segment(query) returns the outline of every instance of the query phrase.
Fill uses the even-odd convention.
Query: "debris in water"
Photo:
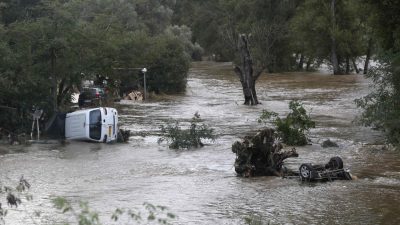
[[[352,180],[353,178],[348,169],[344,169],[343,162],[340,157],[336,156],[337,157],[332,157],[328,163],[324,165],[314,165],[310,163],[305,163],[300,166],[299,171],[299,175],[302,181],[322,181],[345,180]]]
[[[337,143],[330,140],[331,139],[326,139],[328,140],[323,141],[321,145],[323,148],[334,147],[339,147]]]
[[[294,148],[288,151],[281,150],[283,147],[281,143],[275,142],[276,136],[275,130],[271,128],[267,128],[252,136],[246,136],[243,141],[237,141],[232,146],[232,151],[236,153],[235,170],[239,176],[245,177],[260,176],[283,176],[286,170],[283,166],[283,161],[287,158],[294,157],[298,157],[298,154]]]
[[[131,136],[130,130],[119,129],[117,137],[117,142],[121,142],[122,143],[127,142],[129,141],[129,137]]]

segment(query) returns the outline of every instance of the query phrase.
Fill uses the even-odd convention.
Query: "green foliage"
[[[225,22],[225,16],[221,6],[222,1],[208,0],[199,1],[194,0],[190,1],[177,1],[174,10],[173,20],[174,24],[185,25],[190,27],[193,32],[193,36],[192,38],[194,43],[199,43],[204,49],[206,54],[211,55],[215,54],[215,59],[221,61],[228,61],[233,59],[233,51],[227,46],[221,33],[221,27]]]
[[[254,60],[267,65],[270,71],[283,70],[288,69],[292,52],[290,51],[287,33],[287,25],[288,19],[292,16],[297,0],[282,1],[278,0],[256,0],[252,1],[230,0],[223,0],[217,1],[209,0],[197,1],[193,0],[191,1],[178,1],[175,7],[174,22],[187,25],[193,30],[193,40],[204,47],[206,54],[215,56],[214,60],[225,61],[229,61],[234,60],[236,47],[232,40],[232,33],[237,39],[237,34],[241,33],[252,34],[253,39],[252,44],[252,49]]]
[[[315,122],[311,120],[311,119],[304,107],[302,103],[292,100],[289,104],[289,108],[291,111],[284,119],[280,118],[277,113],[263,110],[258,122],[266,124],[269,120],[275,125],[279,136],[282,140],[283,143],[290,145],[306,145],[308,142],[305,131],[306,133],[310,129],[315,127]]]
[[[395,54],[391,53],[388,53],[380,57],[379,64],[371,69],[367,75],[367,77],[373,81],[371,93],[362,98],[356,100],[357,106],[363,109],[362,116],[358,119],[361,123],[367,126],[371,126],[377,129],[385,132],[388,142],[400,147],[400,53]]]
[[[365,0],[364,2],[372,8],[373,16],[369,21],[373,29],[374,38],[381,50],[377,58],[378,64],[370,70],[366,77],[372,80],[371,92],[364,97],[356,100],[356,105],[364,110],[359,120],[364,125],[373,127],[384,132],[386,135],[388,142],[400,149],[400,40],[400,18],[399,13],[400,5],[400,1],[390,1],[386,0],[380,1]]]
[[[87,79],[94,79],[97,75],[106,76],[121,83],[143,84],[142,75],[137,73],[133,76],[119,71],[114,68],[148,68],[148,91],[171,93],[181,92],[185,90],[191,51],[199,51],[198,46],[191,44],[190,28],[184,26],[167,29],[171,24],[174,0],[159,0],[147,1],[137,0],[123,1],[101,0],[73,0],[69,1],[53,0],[20,1],[8,0],[0,4],[0,54],[4,57],[0,57],[0,108],[0,123],[2,128],[16,133],[27,132],[31,121],[30,114],[33,106],[44,109],[47,116],[51,116],[54,111],[68,108],[72,91],[80,88],[81,81]]]
[[[175,25],[173,26],[169,26],[165,31],[166,34],[175,37],[179,40],[179,42],[183,44],[184,49],[187,55],[187,58],[193,58],[191,59],[196,60],[200,61],[203,53],[204,51],[203,49],[197,42],[195,43],[192,42],[192,32],[190,28],[188,26],[184,25],[180,26]]]
[[[82,225],[100,225],[99,217],[98,213],[91,211],[88,205],[88,203],[84,202],[80,202],[79,206],[80,210],[79,212],[75,211],[71,203],[64,198],[60,197],[58,197],[52,200],[52,201],[55,208],[59,210],[64,214],[68,212],[72,213],[72,214],[76,220],[77,224]]]
[[[308,59],[315,66],[319,66],[321,61],[332,61],[332,48],[336,49],[341,73],[347,72],[346,67],[351,60],[366,54],[370,47],[368,43],[372,36],[370,21],[374,14],[368,4],[363,3],[361,0],[347,0],[335,1],[335,12],[333,17],[331,9],[332,5],[332,1],[326,1],[311,0],[305,1],[297,8],[294,16],[290,22],[290,33],[292,49],[297,53],[300,53]]]
[[[149,90],[158,93],[173,93],[185,91],[187,81],[187,77],[190,63],[190,57],[186,53],[182,44],[177,37],[167,35],[165,36],[161,36],[155,39],[154,43],[148,51],[148,56],[151,57],[147,65],[149,65],[148,78],[148,82]]]
[[[205,124],[199,124],[201,121],[199,113],[195,113],[190,123],[190,129],[182,129],[178,121],[173,122],[175,123],[170,123],[165,126],[164,125],[160,126],[161,132],[163,137],[159,138],[158,143],[165,141],[170,143],[169,147],[173,149],[177,149],[184,148],[188,149],[189,148],[195,147],[195,148],[203,146],[202,139],[208,139],[214,141],[216,137],[214,134],[214,130]]]
[[[400,7],[400,1],[383,0],[379,1],[369,0],[363,0],[363,3],[367,3],[372,9],[373,16],[371,19],[372,26],[374,31],[375,38],[378,42],[380,47],[385,50],[390,50],[394,52],[400,52],[400,13],[399,15]]]
[[[266,222],[264,220],[261,216],[253,215],[249,216],[248,216],[244,218],[245,222],[245,224],[250,225],[270,225],[270,221]]]
[[[28,192],[31,186],[27,180],[22,176],[19,180],[18,184],[15,188],[8,186],[3,186],[2,182],[0,180],[0,196],[6,196],[7,204],[10,208],[11,207],[15,206],[17,208],[21,203],[22,205],[22,199],[24,196],[26,201],[30,201],[34,198]],[[8,211],[4,208],[1,206],[3,205],[1,201],[0,202],[0,223],[2,224],[4,223],[4,219],[7,215]]]
[[[293,52],[289,49],[288,28],[289,20],[292,16],[296,1],[292,0],[287,1],[271,0],[267,0],[244,1],[237,0],[233,1],[221,1],[221,7],[225,15],[223,24],[220,29],[227,32],[222,32],[224,39],[230,42],[230,47],[237,51],[237,40],[238,34],[250,34],[249,40],[251,53],[255,68],[260,69],[266,69],[270,72],[275,71],[290,70],[292,60],[290,60]],[[235,64],[239,66],[240,58],[236,53]]]
[[[166,225],[173,224],[170,222],[177,217],[172,213],[168,212],[168,208],[164,206],[155,205],[145,202],[143,206],[146,212],[142,214],[140,211],[130,210],[118,208],[114,211],[110,219],[114,222],[121,221],[119,220],[128,221],[123,224],[152,224],[154,223]],[[101,225],[98,213],[91,210],[87,202],[80,202],[79,207],[80,211],[76,211],[71,202],[62,197],[58,197],[52,200],[54,207],[59,210],[64,214],[69,213],[75,218],[75,223],[81,225]]]

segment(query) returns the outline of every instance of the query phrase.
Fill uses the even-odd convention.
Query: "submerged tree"
[[[240,1],[224,2],[223,7],[225,11],[225,23],[222,27],[223,32],[221,34],[226,42],[235,52],[234,67],[234,71],[238,76],[242,85],[245,105],[255,105],[259,104],[255,86],[257,80],[264,71],[274,71],[276,68],[281,67],[280,62],[288,55],[283,50],[287,48],[284,43],[286,39],[287,27],[287,23],[291,7],[291,1],[285,1],[285,2],[273,0],[267,1],[246,2]]]
[[[242,34],[239,37],[238,50],[240,57],[241,61],[239,65],[235,65],[234,71],[238,76],[242,85],[245,102],[244,100],[244,105],[255,105],[259,104],[257,96],[255,87],[256,81],[264,70],[264,68],[255,69],[253,64],[253,60],[250,53],[249,44],[250,46],[248,35]]]
[[[190,129],[182,129],[182,128],[178,121],[173,122],[175,123],[170,123],[165,126],[163,125],[159,128],[161,128],[162,137],[158,139],[158,143],[165,141],[170,142],[169,147],[173,149],[181,149],[179,148],[187,149],[192,148],[203,147],[204,145],[202,141],[206,139],[214,141],[216,137],[214,133],[214,129],[210,128],[207,124],[198,124],[201,122],[200,115],[196,112],[194,116],[190,122]]]
[[[311,128],[315,128],[315,122],[311,119],[306,110],[301,102],[295,101],[289,101],[289,109],[291,110],[285,118],[280,118],[277,113],[264,110],[263,111],[258,121],[260,123],[266,124],[270,120],[276,127],[277,133],[277,137],[281,139],[283,143],[294,146],[296,145],[300,146],[305,145],[309,142],[306,134]]]
[[[379,64],[378,66],[372,68],[366,76],[373,81],[372,92],[360,99],[356,99],[357,106],[363,108],[363,112],[360,119],[363,124],[385,132],[388,142],[400,147],[400,53],[395,54],[391,53],[380,57]]]
[[[363,112],[360,119],[364,125],[373,127],[384,132],[386,135],[388,142],[400,148],[400,31],[400,15],[399,17],[400,3],[397,1],[379,1],[365,0],[362,2],[370,4],[375,10],[375,16],[371,22],[377,43],[381,50],[377,57],[379,63],[368,72],[366,76],[372,80],[371,92],[363,98],[356,100],[357,105],[363,109]]]

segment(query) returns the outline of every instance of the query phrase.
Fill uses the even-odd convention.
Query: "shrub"
[[[306,145],[308,142],[305,132],[310,129],[315,127],[315,122],[311,120],[310,116],[308,115],[306,110],[304,109],[303,104],[294,100],[289,102],[289,108],[291,111],[284,119],[280,118],[277,113],[265,110],[263,110],[261,115],[258,121],[260,123],[266,123],[269,121],[273,123],[276,127],[278,133],[278,137],[281,138],[283,143],[290,145]]]
[[[22,176],[19,180],[18,184],[15,188],[8,186],[3,186],[1,180],[0,183],[0,195],[1,197],[6,196],[7,204],[11,209],[14,205],[16,208],[22,203],[22,198],[24,198],[28,201],[32,200],[32,196],[28,193],[29,188],[31,187],[28,181]],[[2,202],[0,202],[0,224],[5,224],[4,218],[7,214],[7,209],[3,208],[2,207]]]
[[[371,68],[366,76],[366,77],[371,79],[373,82],[371,86],[371,92],[362,98],[356,100],[356,105],[364,110],[359,118],[359,122],[366,126],[370,126],[385,133],[388,142],[400,148],[400,53],[394,54],[388,53],[379,57],[379,64],[376,66]]]
[[[178,121],[170,123],[165,126],[164,125],[160,126],[161,132],[163,137],[159,138],[158,143],[165,141],[169,143],[169,147],[173,149],[197,147],[203,147],[202,139],[215,140],[214,130],[205,124],[199,124],[200,120],[200,115],[196,112],[190,123],[190,129],[182,129]]]
[[[168,208],[164,206],[155,205],[145,202],[143,206],[145,210],[145,213],[141,213],[140,211],[130,210],[118,208],[112,214],[111,219],[113,222],[117,222],[122,218],[124,220],[129,222],[123,224],[162,224],[166,225],[173,224],[170,222],[177,217],[173,213],[167,212]],[[68,213],[72,214],[75,219],[76,224],[83,225],[101,225],[98,213],[91,210],[87,202],[80,202],[79,206],[80,210],[76,210],[70,202],[64,198],[58,197],[52,200],[54,207],[62,212],[63,214]],[[67,222],[66,225],[70,225]]]

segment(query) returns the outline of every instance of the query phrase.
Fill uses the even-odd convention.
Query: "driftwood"
[[[298,154],[294,148],[292,150],[286,151],[282,150],[283,147],[281,143],[275,142],[276,138],[275,130],[271,128],[267,128],[252,136],[246,136],[243,141],[237,141],[232,146],[232,151],[236,153],[235,170],[238,176],[248,177],[257,176],[283,176],[284,171],[283,162],[286,159],[292,157],[298,157]]]

